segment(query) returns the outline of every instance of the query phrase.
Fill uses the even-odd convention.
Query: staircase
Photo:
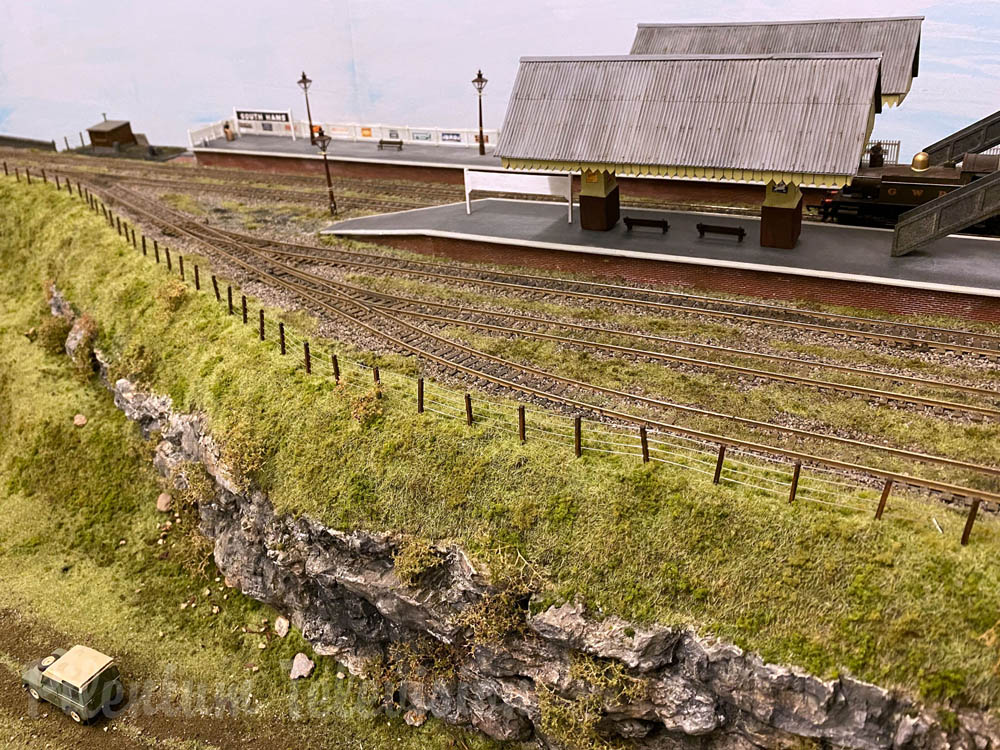
[[[893,241],[892,256],[904,256],[923,245],[991,218],[1000,215],[1000,170],[986,176],[902,214],[896,224]],[[1000,129],[1000,117],[996,125]]]
[[[1000,110],[991,115],[967,127],[960,130],[937,142],[922,149],[929,154],[931,166],[942,165],[954,165],[966,152],[981,153],[988,149],[1000,144]]]

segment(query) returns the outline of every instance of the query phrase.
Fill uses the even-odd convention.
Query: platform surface
[[[804,221],[798,246],[793,251],[759,247],[759,218],[622,208],[622,215],[668,219],[671,227],[665,236],[660,229],[636,228],[629,233],[621,222],[608,233],[581,230],[578,206],[574,206],[574,224],[568,224],[565,204],[488,198],[472,202],[472,214],[468,216],[463,203],[351,219],[331,225],[322,233],[378,240],[378,236],[419,235],[628,257],[775,272],[977,294],[1000,297],[1000,239],[954,235],[941,239],[908,256],[891,258],[892,231]],[[744,227],[748,233],[741,244],[735,237],[709,234],[700,239],[696,227],[697,222]]]
[[[343,140],[332,140],[328,150],[328,158],[332,160],[348,161],[381,162],[396,164],[460,168],[469,167],[502,169],[500,159],[494,156],[492,147],[487,146],[487,155],[479,156],[478,147],[416,144],[405,144],[401,151],[391,148],[378,150],[377,141],[359,142]],[[196,144],[193,149],[196,153],[201,151],[216,152],[233,152],[259,155],[266,154],[279,156],[322,159],[320,151],[305,138],[295,139],[279,136],[244,135],[233,141],[222,138],[209,141],[207,146]]]

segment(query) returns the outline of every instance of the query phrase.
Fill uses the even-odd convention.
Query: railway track
[[[880,455],[938,465],[983,476],[1000,477],[1000,468],[827,434],[750,419],[597,386],[550,373],[532,366],[512,362],[448,339],[403,317],[405,312],[372,304],[361,295],[325,278],[284,263],[258,249],[156,204],[153,210],[138,204],[152,202],[119,186],[112,199],[132,213],[205,246],[259,280],[284,288],[317,308],[353,324],[404,351],[489,383],[541,400],[627,424],[643,424],[672,433],[811,462],[847,471],[861,471],[869,475],[898,478],[903,476],[835,458],[825,458],[784,448],[710,433],[639,416],[583,400],[577,393],[608,396],[663,410],[713,418],[790,438],[824,441],[856,450],[874,451]],[[960,495],[984,493],[931,480],[907,477],[923,487]]]
[[[656,310],[682,313],[769,326],[776,326],[891,344],[915,350],[934,350],[1000,360],[1000,335],[967,331],[788,307],[621,285],[462,267],[460,274],[455,266],[431,261],[405,260],[378,254],[259,238],[226,231],[230,237],[262,246],[289,247],[314,253],[311,257],[300,253],[301,258],[335,265],[463,284],[473,284],[510,292],[556,296]]]
[[[521,314],[517,314],[389,294],[368,289],[368,292],[400,303],[449,310],[468,315],[486,318],[500,318],[537,327],[570,329],[597,336],[612,336],[632,339],[656,345],[699,350],[724,355],[750,358],[790,366],[806,368],[820,368],[861,378],[911,384],[927,388],[959,391],[995,401],[1000,398],[1000,391],[953,381],[947,381],[817,361],[662,336]],[[735,366],[725,363],[672,355],[657,351],[640,350],[630,347],[605,346],[590,340],[536,335],[538,337],[610,352],[615,351],[634,356],[643,356],[702,367],[724,369],[752,376],[813,385],[821,389],[852,391],[888,400],[910,401],[909,394],[901,394],[881,389],[855,388],[849,384],[805,378],[753,368]],[[230,232],[223,233],[245,241],[249,240],[268,252],[297,262],[322,264],[329,262],[329,256],[274,249],[274,245],[288,246],[293,243],[271,241]],[[942,399],[924,399],[917,397],[912,403],[938,408],[964,410],[970,405],[970,412],[996,417],[1000,413],[994,406],[979,407],[962,403],[952,403]],[[330,248],[293,245],[322,251]],[[536,336],[534,330],[524,331],[527,336]],[[482,326],[486,329],[501,330],[491,326]]]
[[[77,179],[91,180],[95,174],[110,175],[128,175],[138,179],[195,178],[236,183],[236,188],[278,185],[312,188],[325,193],[325,179],[319,176],[297,175],[197,166],[141,165],[118,162],[111,164],[113,171],[108,171],[108,160],[91,157],[36,157],[29,162],[29,166],[56,169]],[[421,200],[423,205],[434,205],[464,200],[464,192],[461,187],[446,183],[412,182],[343,177],[335,177],[335,188],[338,192],[346,190],[363,194],[370,193],[374,196],[389,196],[405,200]],[[677,211],[693,210],[736,215],[756,216],[759,212],[758,208],[668,201],[651,198],[629,196],[623,205],[654,210]],[[94,171],[76,170],[81,161],[93,162]],[[495,196],[515,198],[526,197],[518,194],[488,193]],[[528,196],[535,200],[545,200],[540,196]],[[275,200],[296,200],[290,197]],[[24,154],[18,154],[22,163]]]

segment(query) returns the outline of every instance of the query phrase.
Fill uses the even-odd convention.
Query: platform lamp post
[[[337,210],[333,187],[327,156],[327,149],[331,141],[331,137],[325,134],[321,127],[315,136],[314,143],[322,153],[328,188],[329,200],[329,207],[332,216],[336,216]]]
[[[308,90],[312,82],[303,71],[301,77],[297,82],[304,92],[307,111],[307,117],[309,124],[310,143],[315,145],[316,141],[313,134],[313,125],[311,117],[311,113],[308,96]]]
[[[483,125],[482,94],[484,88],[488,81],[483,75],[481,70],[478,70],[476,78],[471,81],[476,89],[478,94],[479,122],[479,155],[486,155],[485,147]]]

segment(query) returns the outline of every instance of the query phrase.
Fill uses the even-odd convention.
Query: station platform
[[[622,208],[622,215],[669,219],[670,232],[638,227],[629,233],[622,222],[609,232],[584,231],[579,227],[578,206],[574,206],[574,223],[568,224],[565,204],[490,198],[473,201],[470,216],[463,203],[358,218],[336,223],[322,233],[460,259],[514,265],[528,265],[562,271],[610,276],[642,283],[660,283],[773,298],[807,300],[857,307],[876,308],[899,314],[943,314],[1000,322],[1000,239],[955,235],[944,238],[911,255],[894,259],[891,255],[892,231],[804,221],[798,246],[790,251],[759,246],[759,219],[754,217]],[[709,234],[699,239],[697,222],[744,227],[747,233],[743,243],[730,236]]]
[[[378,150],[377,141],[363,142],[332,140],[326,154],[334,168],[342,164],[352,164],[439,170],[461,173],[463,168],[502,169],[500,158],[493,156],[493,147],[488,147],[486,156],[479,155],[478,147],[441,145],[405,144],[401,151],[394,148]],[[192,149],[201,164],[216,166],[221,159],[231,164],[234,157],[262,160],[287,159],[315,162],[322,170],[322,155],[305,137],[294,140],[284,137],[253,135],[244,135],[233,141],[220,138],[209,141],[204,145],[196,144]]]
[[[332,176],[371,179],[407,180],[460,185],[464,183],[464,168],[503,170],[500,160],[489,145],[485,156],[479,156],[478,147],[406,144],[401,152],[394,149],[378,150],[377,143],[333,140],[327,152]],[[324,175],[322,156],[307,140],[273,136],[244,135],[234,141],[219,138],[192,147],[198,165],[288,174]],[[623,196],[703,205],[732,205],[759,206],[764,196],[764,187],[759,185],[671,179],[656,177],[622,177],[617,180]],[[818,204],[826,191],[806,187],[803,191],[806,204]],[[579,193],[579,174],[573,177],[574,192]]]

